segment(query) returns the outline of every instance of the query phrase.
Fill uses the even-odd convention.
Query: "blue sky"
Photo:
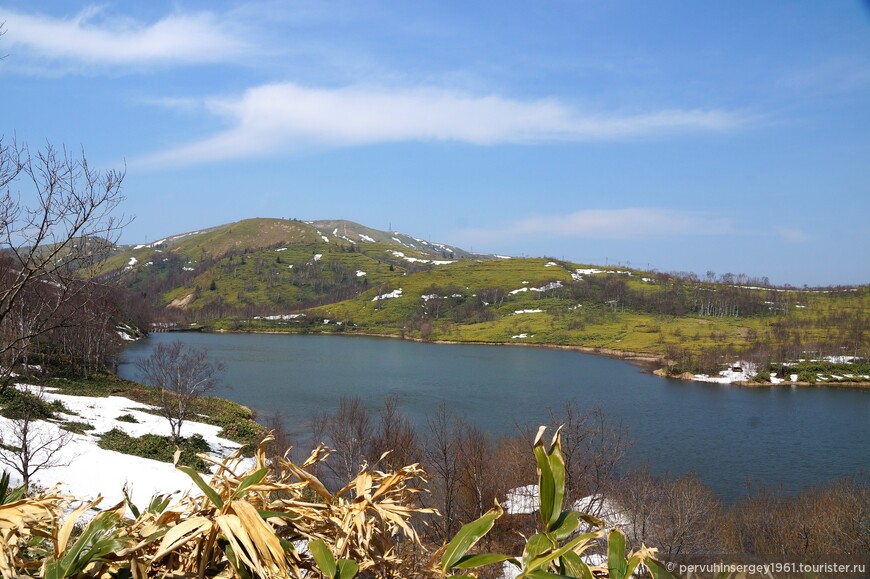
[[[127,168],[124,211],[136,217],[121,241],[142,242],[249,217],[344,218],[485,252],[562,257],[584,263],[619,263],[668,271],[742,273],[800,286],[870,282],[870,8],[866,2],[582,2],[283,2],[157,1],[144,2],[0,1],[0,20],[8,33],[0,39],[1,134],[37,146],[45,142],[83,148],[94,165]]]

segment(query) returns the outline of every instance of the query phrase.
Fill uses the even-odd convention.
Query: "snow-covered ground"
[[[88,423],[95,428],[83,434],[71,434],[71,440],[60,450],[57,463],[64,465],[41,470],[32,477],[32,483],[49,488],[59,483],[63,491],[81,498],[104,496],[104,507],[123,501],[123,487],[127,485],[135,505],[146,505],[154,494],[195,491],[189,477],[176,469],[170,464],[102,449],[97,446],[98,436],[116,428],[134,437],[145,434],[170,435],[169,424],[165,418],[143,411],[152,407],[123,397],[90,397],[61,395],[45,387],[44,398],[47,402],[59,400],[71,414],[58,414],[65,420]],[[220,427],[196,422],[185,422],[182,433],[186,437],[198,433],[207,441],[216,455],[224,456],[239,448],[239,444],[219,436]],[[52,422],[38,421],[32,426],[49,436],[61,434],[60,426]],[[8,441],[13,422],[0,416],[0,436]],[[135,423],[116,420],[127,414],[131,415],[139,422]],[[9,472],[14,482],[21,483],[17,473]],[[17,385],[22,389],[34,390],[40,387]]]
[[[287,321],[295,319],[302,317],[306,317],[304,313],[297,313],[295,314],[272,315],[262,316],[254,316],[255,321],[256,320],[283,321]]]
[[[712,376],[705,374],[695,374],[692,379],[696,381],[726,384],[748,381],[754,377],[757,373],[756,365],[749,362],[741,361],[736,361],[728,366],[728,368],[719,372],[717,376]]]
[[[548,291],[562,287],[564,285],[559,281],[555,281],[544,285],[540,287],[524,287],[513,290],[508,293],[514,295],[525,292],[530,291],[539,293]],[[528,284],[529,282],[523,280],[522,284]]]
[[[391,299],[401,297],[403,292],[402,287],[397,289],[390,292],[379,295],[372,299],[373,302],[385,299]]]

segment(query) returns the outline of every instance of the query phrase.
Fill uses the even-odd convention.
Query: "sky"
[[[347,219],[481,252],[562,258],[588,264],[618,264],[664,271],[740,273],[798,286],[870,283],[870,3],[857,0],[774,2],[511,1],[193,1],[103,2],[0,0],[0,56],[0,135],[38,149],[48,144],[83,150],[92,166],[126,169],[123,212],[135,219],[123,232],[122,242],[138,243],[252,217]],[[25,200],[32,192],[18,182],[13,192]]]

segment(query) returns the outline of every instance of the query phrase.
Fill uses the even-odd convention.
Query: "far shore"
[[[382,334],[352,331],[342,332],[309,332],[270,330],[215,330],[180,328],[162,330],[166,332],[183,332],[198,331],[206,333],[259,334],[315,335],[374,337],[379,338],[405,340],[421,343],[455,345],[506,346],[572,351],[624,360],[639,366],[647,372],[663,378],[684,381],[751,388],[775,388],[790,387],[813,388],[843,388],[863,390],[870,390],[870,382],[835,382],[825,383],[793,382],[786,381],[778,383],[766,382],[742,381],[723,384],[696,380],[689,372],[677,375],[669,374],[667,370],[670,362],[666,357],[654,354],[618,350],[605,347],[591,347],[571,345],[515,342],[497,342],[446,340],[430,340],[398,334]]]

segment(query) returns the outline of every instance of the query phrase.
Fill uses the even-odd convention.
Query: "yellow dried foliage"
[[[260,444],[252,462],[237,453],[214,464],[214,473],[209,480],[182,466],[203,493],[185,495],[172,504],[158,496],[149,507],[141,511],[127,501],[100,512],[90,524],[100,521],[99,529],[82,521],[84,514],[94,511],[99,500],[81,504],[70,511],[74,499],[53,491],[0,507],[0,577],[34,576],[63,577],[66,569],[82,569],[90,576],[113,577],[126,568],[135,577],[244,577],[287,578],[320,576],[307,547],[309,541],[323,539],[337,560],[351,559],[380,577],[402,576],[405,562],[394,546],[399,542],[421,546],[411,518],[434,511],[413,506],[424,472],[415,464],[390,473],[367,467],[354,480],[334,494],[311,471],[330,454],[319,445],[300,466],[285,457],[267,461],[265,451],[269,437]],[[117,547],[111,554],[92,549],[99,539]]]

